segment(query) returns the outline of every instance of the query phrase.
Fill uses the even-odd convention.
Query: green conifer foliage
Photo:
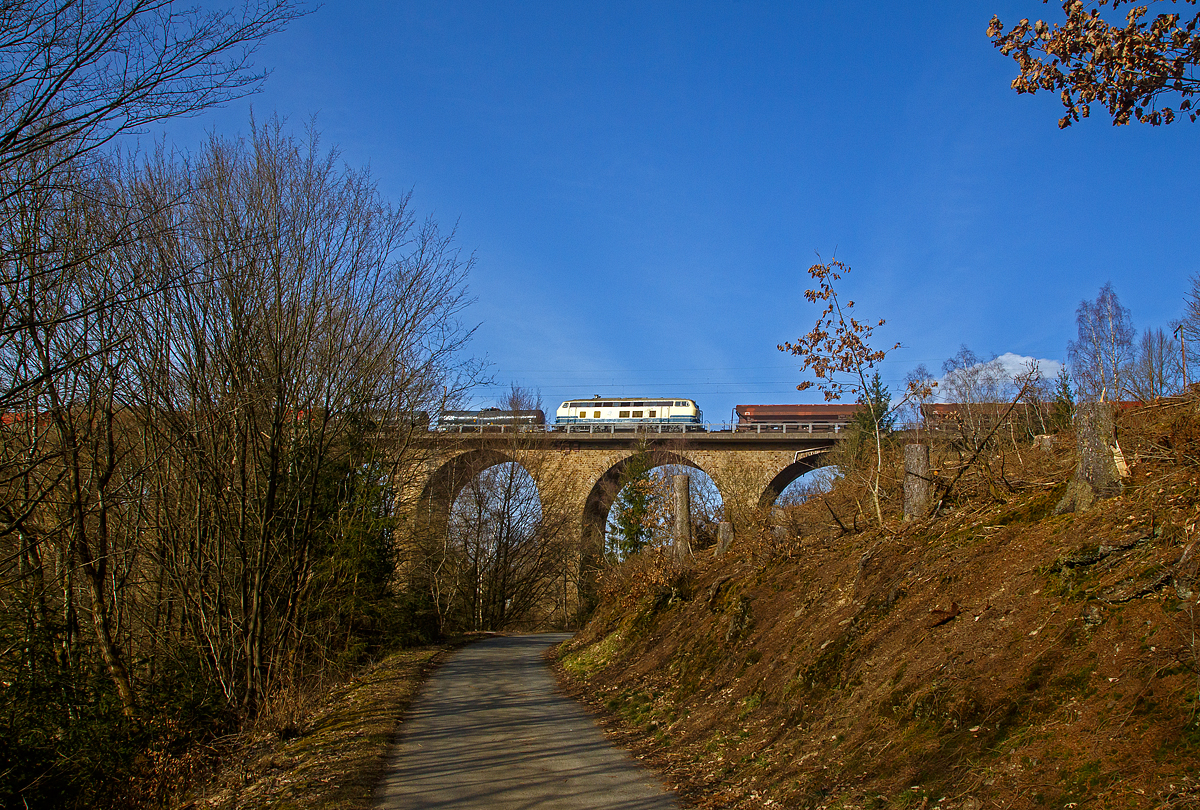
[[[1071,426],[1074,412],[1075,402],[1069,371],[1064,367],[1060,371],[1055,384],[1055,394],[1051,419],[1056,430],[1064,430]]]
[[[642,451],[629,460],[621,476],[619,495],[612,508],[612,523],[615,529],[609,536],[607,553],[611,556],[622,559],[642,551],[650,541],[657,512],[657,494],[650,475],[653,464],[648,452]]]
[[[883,383],[879,372],[875,371],[869,383],[865,393],[860,395],[857,401],[864,406],[855,416],[855,423],[868,433],[874,433],[877,425],[881,435],[886,435],[892,432],[896,416],[891,407],[891,397],[889,389]]]

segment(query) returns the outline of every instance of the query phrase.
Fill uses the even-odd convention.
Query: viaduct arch
[[[607,515],[616,497],[622,473],[632,457],[643,448],[649,449],[654,467],[672,464],[703,470],[717,487],[736,533],[756,509],[771,505],[786,486],[803,474],[823,465],[838,438],[832,434],[762,434],[725,432],[662,438],[660,434],[573,434],[541,433],[429,434],[415,448],[424,458],[419,473],[400,487],[398,509],[401,525],[438,534],[447,532],[450,508],[466,483],[483,470],[500,463],[513,462],[525,468],[535,482],[543,502],[564,510],[581,549],[602,548]]]

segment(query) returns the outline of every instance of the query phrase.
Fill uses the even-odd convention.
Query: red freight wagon
[[[778,405],[739,405],[734,408],[738,419],[735,429],[739,431],[770,432],[838,432],[851,420],[855,412],[861,407],[857,404],[782,404]]]

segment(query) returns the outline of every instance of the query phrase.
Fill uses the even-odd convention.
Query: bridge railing
[[[677,423],[640,423],[596,422],[559,425],[455,425],[438,428],[435,432],[448,433],[535,433],[609,435],[636,433],[668,434],[673,433],[726,433],[770,435],[806,433],[820,435],[840,434],[846,427],[845,423],[714,423],[697,424]]]
[[[764,433],[839,433],[843,432],[848,423],[790,423],[737,423],[734,430],[739,433],[750,432],[763,434]]]

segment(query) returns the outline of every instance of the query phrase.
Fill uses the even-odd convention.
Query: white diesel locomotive
[[[556,411],[555,427],[569,432],[582,431],[593,432],[598,430],[611,431],[616,429],[645,427],[652,430],[701,430],[702,412],[692,399],[636,399],[632,398],[602,399],[597,399],[564,401]]]

